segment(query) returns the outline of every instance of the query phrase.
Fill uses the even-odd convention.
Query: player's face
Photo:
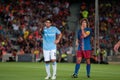
[[[87,23],[84,19],[84,21],[82,21],[82,26],[87,27]]]
[[[51,26],[51,22],[50,21],[46,21],[45,23],[46,27],[50,27]]]

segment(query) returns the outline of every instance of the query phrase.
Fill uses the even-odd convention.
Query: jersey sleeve
[[[61,32],[59,29],[55,27],[57,35],[58,34],[62,33]]]
[[[88,31],[84,32],[88,35],[90,34],[90,31]]]
[[[92,33],[92,32],[91,28],[88,28],[85,33],[88,35],[91,35]]]

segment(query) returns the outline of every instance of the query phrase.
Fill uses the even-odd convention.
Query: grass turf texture
[[[81,64],[81,68],[79,72],[78,78],[71,78],[72,73],[73,74],[75,63],[58,63],[57,75],[57,79],[55,80],[120,80],[120,64],[111,64],[105,65],[107,64],[91,64],[91,78],[87,78],[86,75],[86,64]],[[44,64],[45,63],[31,63],[23,62],[25,63],[17,62],[10,62],[4,63],[0,62],[0,80],[44,80],[44,78],[46,75]],[[51,65],[51,69],[52,71],[52,67]]]

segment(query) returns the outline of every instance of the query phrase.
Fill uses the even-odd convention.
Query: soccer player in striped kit
[[[91,35],[92,31],[90,27],[89,29],[89,23],[87,19],[85,18],[83,18],[80,22],[80,29],[77,34],[76,45],[77,47],[78,45],[78,49],[76,53],[76,63],[74,72],[72,76],[72,78],[78,78],[78,71],[79,71],[82,58],[85,58],[86,60],[86,68],[87,74],[86,74],[89,79],[90,77],[90,71],[91,67],[90,60],[92,47],[91,46]]]
[[[50,79],[50,78],[53,80],[57,79],[56,78],[57,63],[56,62],[56,50],[57,46],[56,46],[59,42],[62,36],[62,34],[60,30],[54,26],[52,26],[52,20],[51,19],[47,19],[45,22],[45,26],[42,31],[43,41],[43,53],[45,64],[46,71],[47,75],[45,78],[46,79]],[[50,68],[50,62],[52,62],[52,66],[53,70],[52,79],[51,77]]]

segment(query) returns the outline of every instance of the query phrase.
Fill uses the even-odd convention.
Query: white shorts
[[[45,61],[49,61],[54,59],[55,61],[56,59],[56,50],[43,50],[44,60]]]

